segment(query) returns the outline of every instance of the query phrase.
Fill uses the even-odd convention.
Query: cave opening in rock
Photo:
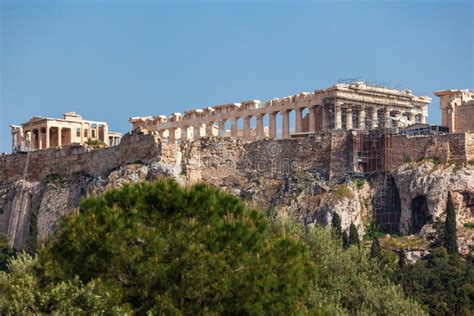
[[[425,196],[418,196],[412,200],[411,207],[412,214],[411,223],[411,234],[418,234],[424,225],[431,221],[431,214],[430,216],[427,200]]]

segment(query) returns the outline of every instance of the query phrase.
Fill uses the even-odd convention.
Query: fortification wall
[[[17,153],[0,157],[0,182],[12,182],[25,178],[30,181],[39,181],[50,174],[55,174],[66,177],[78,172],[85,172],[95,176],[101,175],[121,166],[130,163],[140,161],[144,162],[161,155],[161,143],[152,135],[128,135],[124,137],[120,145],[98,150],[92,150],[86,146],[76,145],[65,146],[59,149],[53,148],[27,153]],[[26,166],[28,160],[28,166]]]
[[[472,133],[467,133],[465,134],[466,150],[466,158],[468,162],[474,162],[474,132],[470,132]]]
[[[87,173],[93,176],[100,176],[129,163],[159,161],[167,164],[180,165],[188,183],[204,180],[211,183],[218,183],[228,176],[237,176],[283,179],[292,174],[305,170],[313,170],[327,179],[342,179],[348,171],[353,171],[355,153],[350,140],[350,132],[319,132],[310,136],[300,138],[246,142],[232,138],[211,137],[179,144],[161,143],[158,137],[152,134],[134,134],[125,136],[120,145],[93,151],[85,146],[72,145],[57,149],[53,148],[34,152],[0,156],[0,182],[9,183],[25,178],[29,181],[40,181],[51,173],[67,178],[75,173]],[[474,134],[460,133],[445,135],[408,137],[404,136],[392,136],[391,158],[393,170],[407,161],[417,161],[427,158],[435,158],[441,161],[451,160],[466,163],[474,158]],[[28,159],[28,168],[25,168]]]
[[[426,158],[434,158],[443,162],[450,161],[456,161],[464,164],[468,161],[466,149],[468,148],[466,140],[466,134],[462,133],[458,133],[456,134],[419,136],[411,137],[404,135],[393,136],[392,141],[392,146],[391,150],[392,156],[392,169],[396,168],[408,161],[419,161]]]
[[[474,116],[474,102],[471,101],[471,103],[466,105],[457,107],[455,113],[455,120],[456,132],[461,132],[474,131],[474,120],[472,119]]]
[[[331,164],[331,151],[333,140],[332,133],[322,132],[310,136],[302,138],[279,140],[271,140],[259,141],[245,144],[242,158],[237,168],[243,173],[254,173],[260,177],[276,179],[282,179],[291,174],[296,173],[302,170],[314,170],[325,177],[329,177]],[[340,134],[347,135],[345,132]]]

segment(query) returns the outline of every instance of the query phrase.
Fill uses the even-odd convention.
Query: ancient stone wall
[[[467,133],[466,132],[465,137],[466,149],[465,147],[466,153],[466,158],[468,162],[472,164],[474,161],[474,132],[470,132],[472,133]]]
[[[98,150],[91,150],[87,146],[75,145],[65,146],[59,149],[53,148],[25,153],[17,153],[9,155],[4,155],[0,157],[0,181],[9,182],[25,179],[32,181],[39,181],[50,174],[56,174],[60,176],[69,176],[77,172],[84,172],[93,175],[100,175],[106,172],[114,169],[126,164],[138,161],[146,161],[161,154],[161,145],[154,135],[128,135],[122,140],[121,145]]]
[[[461,106],[456,108],[455,116],[456,126],[456,132],[461,132],[474,131],[474,102],[471,101],[469,105],[465,104],[467,105]]]
[[[472,150],[469,139],[466,143],[466,134],[462,133],[455,134],[419,136],[412,137],[404,135],[399,135],[392,137],[392,145],[391,149],[392,161],[392,169],[394,169],[406,162],[411,161],[419,161],[426,158],[431,158],[436,159],[442,162],[449,161],[456,161],[465,164],[468,159],[466,151],[468,147]]]
[[[322,132],[314,135],[302,138],[279,140],[268,140],[249,143],[244,145],[245,150],[238,168],[243,174],[253,173],[257,176],[265,178],[282,179],[293,173],[297,173],[303,170],[311,170],[325,177],[329,177],[331,155],[331,151],[333,139],[332,133]],[[346,133],[341,133],[341,135],[346,135]]]

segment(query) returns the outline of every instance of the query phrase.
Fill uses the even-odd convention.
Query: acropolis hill
[[[441,127],[425,124],[431,97],[417,96],[407,89],[403,91],[355,82],[263,102],[254,100],[197,109],[178,114],[131,118],[132,131],[124,135],[120,143],[111,141],[108,148],[96,149],[82,143],[72,143],[61,147],[49,140],[50,148],[38,147],[37,131],[32,134],[16,153],[0,156],[0,232],[8,235],[12,245],[20,249],[34,233],[40,242],[52,233],[61,217],[76,211],[83,196],[102,192],[108,188],[142,180],[151,180],[161,176],[169,176],[184,184],[204,181],[241,197],[252,205],[281,216],[288,216],[305,223],[329,223],[334,212],[340,214],[344,229],[354,222],[362,233],[372,221],[391,232],[430,235],[433,222],[442,219],[448,190],[452,192],[460,223],[474,220],[474,132],[474,93],[467,90],[438,90],[443,117]],[[26,141],[26,137],[16,128],[17,141]],[[74,136],[84,139],[84,129]],[[44,133],[40,133],[41,143],[45,144]]]

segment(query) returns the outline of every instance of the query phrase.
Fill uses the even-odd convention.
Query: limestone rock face
[[[402,233],[407,234],[411,232],[412,226],[412,221],[414,217],[413,200],[418,197],[422,197],[426,198],[428,214],[432,222],[442,220],[445,213],[448,191],[452,193],[453,201],[456,211],[458,224],[465,223],[474,219],[474,215],[473,211],[469,206],[471,197],[474,196],[474,170],[467,168],[459,168],[454,165],[438,165],[430,161],[426,161],[422,163],[412,163],[403,165],[397,170],[393,174],[396,184],[399,190],[401,206],[401,221],[400,228]]]
[[[436,164],[430,161],[420,163],[411,163],[403,165],[396,170],[393,175],[400,194],[401,210],[400,229],[402,234],[418,234],[428,239],[436,239],[439,230],[434,227],[439,226],[444,222],[448,191],[451,192],[456,212],[458,231],[458,242],[461,253],[469,252],[469,247],[474,244],[474,235],[464,228],[462,224],[474,221],[474,170],[468,167],[460,168],[453,164]],[[426,201],[425,207],[419,208],[416,202],[418,200]],[[425,219],[422,223],[416,223],[416,219]]]

